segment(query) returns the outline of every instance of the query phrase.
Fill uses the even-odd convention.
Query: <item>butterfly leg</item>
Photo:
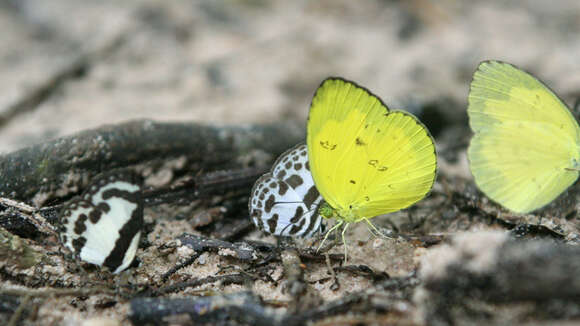
[[[341,236],[343,242],[344,250],[344,265],[346,265],[347,261],[347,246],[345,238],[345,233],[347,229],[350,224],[351,223],[346,223],[342,231]]]
[[[320,250],[324,243],[327,239],[330,234],[335,230],[337,229],[344,224],[344,221],[339,221],[339,222],[335,224],[332,228],[327,231],[322,241],[317,250],[317,252]]]
[[[367,222],[367,223],[369,227],[370,225],[369,230],[373,235],[377,236],[377,235],[386,239],[390,238],[392,238],[379,231],[378,229],[370,220],[365,218],[364,221]]]

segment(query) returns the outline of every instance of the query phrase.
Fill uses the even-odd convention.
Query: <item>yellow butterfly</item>
[[[516,213],[526,213],[542,207],[556,198],[578,178],[580,155],[580,130],[575,118],[565,104],[543,83],[531,75],[509,64],[496,61],[483,61],[474,74],[468,99],[468,108],[469,122],[474,134],[468,150],[471,171],[478,186],[488,197]]]
[[[397,211],[407,207],[422,199],[432,188],[436,175],[437,162],[434,141],[427,129],[415,116],[403,111],[391,110],[376,96],[366,89],[342,78],[327,78],[318,88],[312,100],[307,125],[307,145],[310,168],[315,185],[325,201],[318,210],[324,218],[334,218],[339,220],[327,234],[345,224],[342,234],[344,243],[344,232],[350,223],[365,221],[371,225],[369,218]]]

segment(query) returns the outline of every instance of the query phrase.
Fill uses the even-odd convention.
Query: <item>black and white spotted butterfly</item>
[[[299,144],[282,154],[275,162],[270,172],[266,173],[257,180],[251,192],[249,203],[249,210],[251,219],[258,228],[270,234],[285,236],[298,236],[309,237],[318,232],[323,232],[322,218],[318,212],[318,208],[322,201],[322,197],[316,188],[309,167],[307,148],[305,144]]]
[[[141,192],[141,181],[139,177],[126,171],[102,174],[96,177],[82,196],[72,199],[63,209],[61,216],[62,225],[59,230],[59,235],[63,244],[82,260],[97,265],[106,267],[114,273],[118,273],[129,267],[134,259],[139,243],[143,221],[143,202]]]

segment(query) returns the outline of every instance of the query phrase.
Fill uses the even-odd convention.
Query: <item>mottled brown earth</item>
[[[279,123],[299,127],[298,132],[282,140],[288,148],[302,139],[309,102],[315,87],[328,75],[352,79],[374,91],[391,107],[405,109],[418,115],[435,136],[439,154],[439,176],[431,195],[411,209],[372,220],[391,237],[375,238],[363,224],[349,228],[349,268],[337,268],[335,281],[322,255],[304,250],[318,246],[313,240],[296,239],[295,248],[273,254],[261,248],[252,259],[242,259],[231,249],[207,250],[192,263],[164,279],[164,274],[196,253],[176,240],[183,232],[214,238],[246,220],[247,185],[203,199],[146,208],[146,237],[137,253],[142,265],[118,277],[83,264],[87,272],[80,272],[75,262],[63,257],[56,237],[39,235],[20,239],[3,232],[0,256],[0,324],[17,318],[21,324],[114,325],[126,324],[138,297],[203,299],[243,293],[264,301],[245,303],[231,299],[241,307],[265,307],[261,320],[242,320],[247,314],[229,310],[220,318],[206,320],[206,324],[259,323],[275,324],[283,316],[302,316],[318,324],[558,324],[579,321],[578,222],[575,188],[545,211],[524,216],[513,215],[489,202],[474,186],[464,153],[470,137],[465,111],[469,80],[478,62],[487,59],[505,60],[535,73],[571,105],[580,94],[580,38],[580,5],[575,1],[544,2],[476,1],[259,1],[84,1],[60,0],[47,2],[2,0],[0,8],[0,152],[6,153],[99,126],[143,118],[163,122],[193,122],[221,126]],[[208,172],[207,166],[184,155],[132,162],[151,187],[162,188]],[[278,152],[253,151],[243,146],[252,142],[240,136],[233,148],[245,148],[222,166],[229,169],[269,164]],[[28,198],[31,205],[50,205],[67,200],[89,179],[76,171],[68,184],[56,184],[54,193]],[[276,239],[246,227],[228,235],[227,242],[257,240],[276,245]],[[180,314],[164,318],[174,324],[189,324],[189,317]],[[194,280],[203,280],[182,289],[169,286]],[[341,267],[342,259],[330,259],[331,266]],[[329,252],[342,255],[343,247],[338,245]]]

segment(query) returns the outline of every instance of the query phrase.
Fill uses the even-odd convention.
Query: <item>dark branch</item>
[[[283,313],[267,306],[256,296],[247,292],[204,297],[170,298],[138,298],[131,301],[129,317],[134,324],[159,323],[169,316],[187,314],[192,321],[211,323],[223,322],[224,319],[253,325],[282,326],[302,325],[338,315],[347,314],[347,321],[354,314],[368,315],[369,312],[387,312],[396,311],[402,299],[406,300],[407,294],[418,284],[413,281],[414,277],[388,279],[386,286],[388,292],[379,292],[372,290],[353,293],[339,299],[323,305],[310,305],[307,309],[288,313]]]
[[[84,187],[94,175],[107,170],[182,157],[186,157],[190,164],[186,167],[194,174],[200,171],[212,171],[237,167],[255,150],[261,150],[275,156],[303,139],[303,130],[287,124],[277,124],[248,127],[214,127],[191,123],[161,123],[148,120],[139,120],[116,125],[108,125],[26,148],[0,156],[0,196],[23,201],[29,201],[35,198],[38,205],[56,197],[56,191],[61,195],[69,193],[67,187]]]

